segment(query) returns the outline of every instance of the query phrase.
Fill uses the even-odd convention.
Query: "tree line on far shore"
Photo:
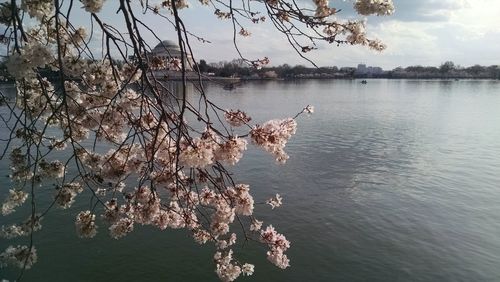
[[[468,79],[500,79],[500,66],[496,65],[486,66],[476,65],[465,67],[457,65],[450,61],[445,62],[438,67],[432,66],[418,66],[399,67],[386,71],[368,72],[364,72],[354,67],[308,67],[301,65],[291,66],[287,64],[271,67],[265,67],[260,69],[256,69],[246,65],[244,61],[237,59],[228,62],[208,63],[202,59],[198,65],[199,70],[203,73],[221,77],[238,77],[250,79],[275,79],[326,78],[405,78],[428,79],[453,79],[457,78]]]
[[[248,65],[241,59],[236,59],[229,62],[225,61],[214,63],[208,63],[203,59],[193,68],[206,75],[218,77],[238,77],[244,79],[301,79],[322,78],[327,79],[336,78],[341,79],[364,78],[383,78],[406,79],[500,79],[500,66],[496,65],[486,66],[476,65],[464,67],[457,65],[450,61],[445,62],[438,67],[432,66],[418,66],[399,67],[389,70],[374,72],[363,72],[354,67],[307,67],[303,65],[297,65],[293,66],[285,64],[279,66],[265,67],[258,69],[252,67]],[[0,62],[0,82],[7,82],[11,80],[7,73],[6,67],[4,62]],[[48,68],[40,70],[46,78],[57,77],[57,73]],[[116,60],[116,65],[120,65],[122,62]]]

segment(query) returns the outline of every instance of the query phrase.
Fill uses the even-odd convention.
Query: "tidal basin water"
[[[255,244],[235,247],[241,260],[256,264],[256,274],[238,281],[500,281],[500,81],[445,81],[369,80],[365,86],[358,80],[310,80],[294,82],[277,81],[245,83],[230,92],[215,84],[207,87],[209,97],[224,108],[244,108],[257,122],[292,116],[308,104],[315,105],[315,113],[309,117],[303,116],[298,119],[299,128],[285,149],[291,157],[285,166],[276,165],[271,156],[251,146],[240,163],[233,169],[235,180],[249,184],[258,203],[277,192],[284,197],[284,206],[271,212],[270,206],[256,206],[256,215],[267,224],[271,223],[292,242],[288,254],[292,266],[286,270],[279,270],[266,261],[265,247]],[[110,239],[103,224],[94,240],[85,240],[76,238],[73,220],[78,211],[88,208],[88,201],[64,211],[54,209],[43,222],[44,228],[34,236],[39,258],[33,269],[25,272],[24,281],[217,281],[212,261],[213,247],[199,247],[184,231],[172,230],[161,232],[151,228],[137,226],[134,232],[120,240]],[[0,167],[0,195],[3,200],[9,187],[7,160],[2,160]],[[18,273],[13,268],[2,268],[0,278],[14,279]],[[15,241],[0,240],[1,250],[10,244],[26,244],[26,237]],[[0,218],[3,224],[28,217],[24,214]],[[190,100],[197,101],[197,94],[189,93]]]

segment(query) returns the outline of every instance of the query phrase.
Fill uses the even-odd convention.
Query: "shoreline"
[[[197,76],[187,76],[186,80],[190,82],[197,81],[209,81],[219,83],[234,84],[234,83],[254,81],[290,81],[313,80],[349,80],[353,81],[374,80],[403,80],[426,81],[496,81],[500,81],[500,78],[438,78],[440,77],[432,78],[416,78],[411,77],[407,78],[393,77],[379,77],[365,78],[361,77],[353,78],[324,77],[307,77],[285,78],[258,78],[222,77],[202,76],[201,78]],[[155,79],[161,82],[172,81],[182,81],[182,77],[161,77]],[[8,80],[4,81],[0,81],[0,85],[5,85],[14,84],[16,80]],[[57,79],[53,79],[49,78],[49,81],[57,81]]]

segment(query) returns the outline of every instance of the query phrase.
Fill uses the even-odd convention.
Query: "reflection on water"
[[[251,185],[258,203],[273,193],[284,195],[284,206],[271,213],[268,206],[257,207],[257,216],[272,224],[293,242],[289,253],[292,267],[284,272],[265,262],[265,248],[246,248],[244,259],[256,263],[255,281],[500,281],[500,204],[500,93],[500,83],[496,81],[445,81],[369,80],[365,86],[358,81],[326,80],[310,81],[273,81],[245,83],[231,91],[225,91],[218,85],[207,85],[208,96],[224,108],[244,108],[258,123],[271,118],[292,116],[308,104],[315,105],[315,115],[300,118],[298,131],[286,148],[291,157],[286,166],[275,165],[272,157],[252,147],[234,170],[236,179]],[[103,225],[97,238],[89,241],[77,239],[73,229],[72,220],[79,207],[66,211],[53,212],[45,222],[44,229],[36,235],[40,261],[34,268],[26,273],[26,281],[132,281],[217,281],[210,262],[213,251],[210,247],[199,248],[181,231],[160,232],[142,227],[125,239],[116,241],[108,238]],[[8,175],[6,161],[1,160],[0,175]],[[199,96],[191,91],[189,98],[194,105]],[[14,277],[11,269],[1,269],[8,278]],[[2,187],[8,187],[7,178],[2,178]],[[9,242],[1,241],[0,247],[4,248]]]

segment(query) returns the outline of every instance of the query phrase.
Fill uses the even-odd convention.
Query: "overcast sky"
[[[307,54],[320,66],[354,66],[360,63],[391,69],[398,66],[421,65],[431,65],[438,66],[445,61],[449,60],[463,66],[469,66],[474,64],[489,65],[500,65],[500,0],[394,0],[396,11],[394,15],[389,17],[379,17],[371,16],[367,18],[369,35],[380,39],[389,46],[384,52],[379,53],[363,47],[343,46],[339,47],[325,44],[320,45],[318,50]],[[216,19],[211,9],[200,5],[194,0],[190,0],[191,8],[180,11],[188,29],[210,41],[210,44],[193,43],[196,60],[202,59],[211,62],[236,58],[237,54],[232,45],[232,28],[231,21],[223,21]],[[308,64],[293,51],[283,36],[274,30],[270,23],[246,26],[253,36],[246,38],[239,36],[238,38],[242,53],[251,59],[269,56],[272,65],[287,64]],[[150,27],[159,31],[158,35],[163,39],[176,39],[172,29],[162,21],[150,16],[144,19]],[[352,6],[354,0],[331,0],[329,6],[342,9],[340,17],[351,18],[355,16]],[[106,8],[101,14],[106,21],[113,23],[115,7],[110,7],[114,1],[107,1]],[[154,37],[147,37],[151,44],[156,44]]]

